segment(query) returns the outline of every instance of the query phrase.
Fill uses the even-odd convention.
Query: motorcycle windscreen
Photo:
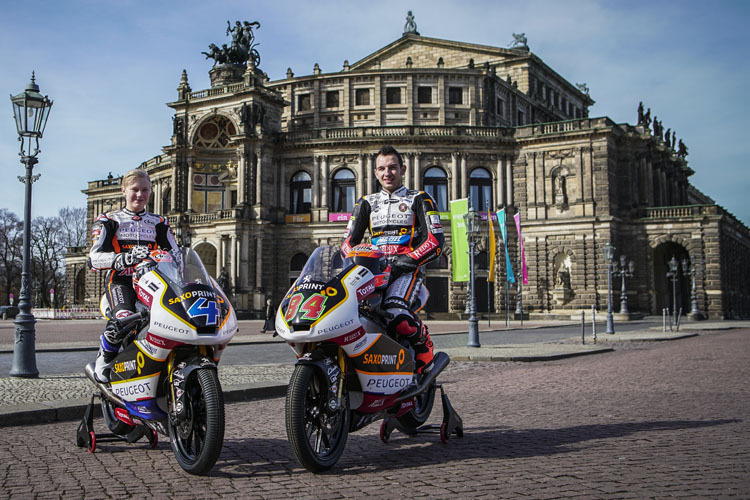
[[[191,283],[181,287],[169,286],[162,297],[162,305],[172,314],[196,329],[198,334],[214,334],[221,323],[223,316],[223,312],[220,304],[224,301],[213,288],[207,285],[195,283]]]

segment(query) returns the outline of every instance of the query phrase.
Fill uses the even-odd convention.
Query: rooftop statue
[[[527,42],[527,38],[524,33],[517,34],[513,33],[512,35],[514,39],[512,43],[510,44],[510,48],[517,48],[515,47],[524,48],[528,48]]]
[[[232,37],[231,45],[223,44],[221,48],[213,43],[209,45],[209,52],[201,52],[208,59],[214,59],[214,66],[225,64],[243,65],[251,60],[257,68],[260,63],[260,56],[258,52],[255,48],[258,44],[254,43],[254,39],[253,28],[257,29],[261,26],[259,22],[236,21],[233,27],[229,21],[227,21],[227,26],[226,35]]]
[[[417,31],[417,27],[411,10],[409,10],[406,19],[406,23],[404,27],[404,34],[412,33],[413,34],[420,35]]]

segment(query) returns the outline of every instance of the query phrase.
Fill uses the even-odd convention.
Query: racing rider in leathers
[[[406,168],[398,151],[391,146],[383,146],[376,157],[375,174],[382,188],[380,192],[363,196],[355,205],[341,246],[344,255],[361,242],[368,228],[370,235],[370,243],[379,247],[389,258],[391,269],[391,279],[384,297],[383,308],[392,314],[387,326],[389,332],[405,336],[415,349],[418,374],[428,369],[433,359],[433,344],[426,327],[413,311],[424,279],[422,266],[440,255],[444,245],[444,234],[434,200],[426,192],[408,189],[403,184],[403,178]]]
[[[181,259],[176,241],[166,218],[146,211],[151,189],[150,178],[145,171],[136,169],[126,173],[122,180],[122,192],[126,202],[125,208],[101,214],[94,222],[92,228],[93,245],[89,255],[88,263],[91,270],[108,270],[106,292],[111,311],[106,328],[100,339],[100,347],[95,364],[95,376],[101,382],[107,382],[112,362],[117,353],[127,331],[119,332],[112,320],[134,314],[136,297],[132,279],[136,265],[149,255],[150,250],[158,248],[166,250],[176,250],[172,253],[176,258]]]

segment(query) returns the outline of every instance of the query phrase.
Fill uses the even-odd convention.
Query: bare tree
[[[0,299],[4,305],[9,303],[9,294],[20,289],[20,279],[22,264],[22,247],[23,231],[22,224],[16,214],[4,208],[0,208],[0,288],[2,292]]]
[[[59,210],[58,216],[60,220],[59,223],[61,243],[62,247],[74,247],[86,245],[87,236],[86,219],[86,207],[66,207]]]
[[[50,289],[55,289],[60,296],[55,298],[55,302],[63,299],[64,285],[64,252],[66,248],[62,243],[62,233],[60,217],[37,217],[32,223],[31,241],[32,261],[32,295],[36,298],[35,302],[37,307],[54,307],[49,294]]]

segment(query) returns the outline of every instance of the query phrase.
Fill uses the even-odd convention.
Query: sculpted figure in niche
[[[571,288],[570,281],[570,273],[568,269],[563,262],[558,269],[556,276],[556,287],[569,289]]]
[[[555,204],[559,206],[559,207],[563,207],[567,205],[566,181],[565,177],[562,173],[558,173],[558,175],[554,179],[554,186]]]

